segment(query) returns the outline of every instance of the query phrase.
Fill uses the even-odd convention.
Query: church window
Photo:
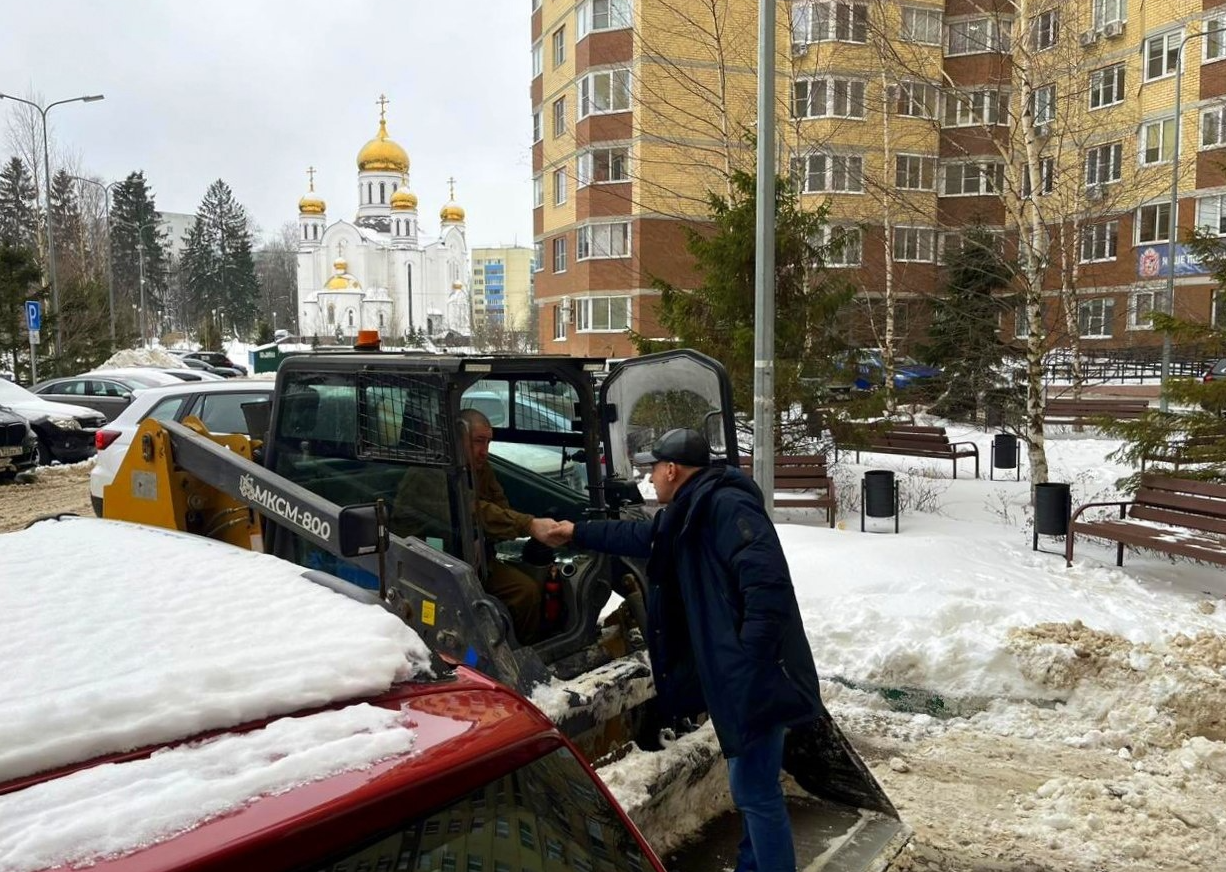
[[[367,204],[373,203],[373,183],[368,182],[367,187],[367,195],[366,200]]]
[[[378,326],[381,331],[384,326],[384,315],[381,311],[378,315]]]
[[[329,303],[327,309],[327,316],[328,324],[332,324],[335,323],[335,306],[333,303]]]
[[[309,227],[304,225],[303,230],[304,236],[304,240],[309,238]]]
[[[386,183],[380,182],[379,188],[380,194],[380,204],[386,204]]]
[[[347,311],[347,322],[348,326],[352,328],[354,325],[354,311],[351,309]]]

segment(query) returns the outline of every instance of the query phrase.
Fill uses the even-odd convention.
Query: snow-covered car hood
[[[0,399],[0,405],[9,408],[27,418],[31,418],[47,416],[52,417],[70,417],[95,418],[103,417],[96,410],[80,406],[54,402],[38,399],[12,401]]]

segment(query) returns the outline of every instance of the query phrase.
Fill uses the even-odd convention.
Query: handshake
[[[557,548],[570,542],[574,532],[574,524],[569,521],[557,521],[551,518],[534,518],[531,523],[529,531],[531,538],[535,539],[550,547]]]

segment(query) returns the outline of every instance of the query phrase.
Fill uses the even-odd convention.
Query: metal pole
[[[144,256],[143,234],[142,238],[138,239],[138,266],[140,301],[140,327],[142,343],[142,348],[147,348],[148,344],[146,332],[145,278],[144,275]]]
[[[106,258],[108,285],[108,304],[111,350],[115,351],[116,341],[115,301],[114,288],[113,261],[113,247],[111,243],[111,228],[109,191],[112,187],[121,182],[114,182],[106,184],[85,177],[71,176],[74,180],[94,185],[100,188],[104,194],[105,221],[107,253]]]
[[[764,494],[766,511],[773,518],[774,466],[773,430],[775,421],[774,395],[775,241],[775,92],[776,0],[759,0],[759,22],[757,120],[756,246],[755,267],[755,320],[753,476]]]
[[[57,359],[62,352],[62,330],[59,301],[54,239],[54,228],[52,214],[49,166],[49,151],[47,121],[46,115],[51,106],[40,110],[42,121],[44,153],[44,177],[49,271],[51,287],[51,301],[55,319],[55,355]]]

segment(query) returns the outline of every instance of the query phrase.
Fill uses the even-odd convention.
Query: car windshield
[[[36,395],[22,387],[6,380],[0,379],[0,403],[25,403],[30,401],[39,399]]]

